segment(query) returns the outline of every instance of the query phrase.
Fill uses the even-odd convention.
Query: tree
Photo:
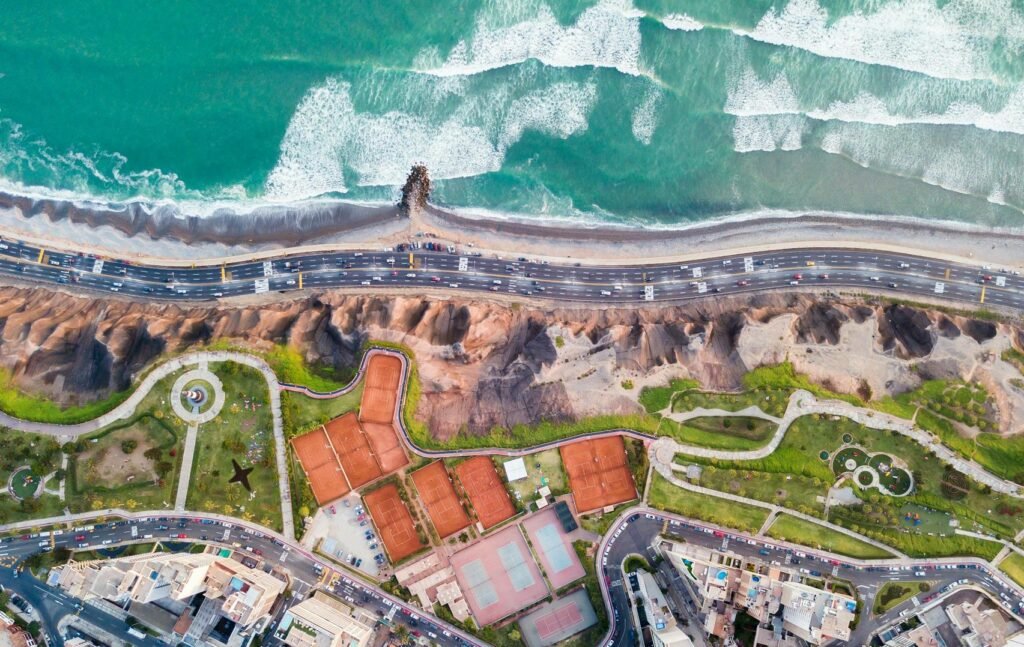
[[[128,454],[133,453],[138,446],[138,442],[134,439],[128,439],[121,442],[120,446],[123,453]]]
[[[509,639],[514,642],[518,642],[522,639],[521,633],[516,629],[514,628],[509,631],[508,636]]]

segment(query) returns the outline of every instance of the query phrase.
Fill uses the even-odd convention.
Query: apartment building
[[[276,636],[288,647],[364,647],[368,645],[373,635],[374,618],[353,616],[353,609],[336,598],[318,590],[313,596],[290,608],[282,619]]]
[[[828,591],[805,584],[799,574],[790,568],[697,545],[661,540],[659,548],[669,562],[691,586],[698,599],[706,633],[717,637],[727,644],[733,641],[736,616],[742,612],[759,622],[755,645],[770,647],[782,647],[795,643],[795,637],[812,645],[823,645],[833,640],[848,641],[856,611],[855,598],[833,591]]]

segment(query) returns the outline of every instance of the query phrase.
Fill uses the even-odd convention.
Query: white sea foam
[[[1024,180],[1006,160],[1014,158],[1016,147],[1014,142],[980,131],[967,131],[962,137],[950,138],[932,134],[921,126],[898,128],[830,121],[825,127],[827,131],[821,139],[820,148],[826,152],[846,157],[863,166],[900,176],[914,178],[952,192],[976,196],[1017,208],[1024,202]]]
[[[830,20],[828,13],[816,0],[790,0],[782,10],[771,9],[752,30],[734,29],[735,33],[763,42],[803,49],[820,56],[846,59],[918,72],[933,77],[963,79],[993,78],[997,76],[990,62],[995,47],[1006,47],[1004,56],[1020,58],[1024,53],[1024,17],[1012,6],[1012,0],[951,0],[939,8],[935,0],[897,0],[880,4],[876,11],[855,13]]]
[[[728,91],[724,112],[737,116],[757,116],[781,114],[800,114],[800,107],[796,95],[786,75],[780,73],[768,82],[763,80],[748,66],[733,82]]]
[[[94,187],[101,187],[110,194],[118,196],[143,195],[156,200],[170,198],[198,198],[201,194],[190,190],[176,174],[156,169],[129,171],[127,158],[118,152],[96,151],[89,153],[72,149],[62,152],[55,150],[39,137],[26,135],[21,125],[9,119],[0,119],[0,168],[16,178],[30,175],[52,185],[65,187],[74,194],[87,195],[92,193]],[[13,186],[19,184],[15,178]]]
[[[519,140],[525,131],[532,130],[563,139],[585,130],[597,93],[595,84],[553,83],[511,98],[508,86],[465,100],[453,113],[431,119],[421,112],[390,111],[382,114],[356,111],[348,83],[332,79],[308,92],[293,115],[282,142],[280,159],[266,182],[266,197],[276,200],[291,200],[347,191],[345,170],[352,172],[360,185],[398,185],[403,182],[412,163],[425,163],[437,179],[468,177],[500,169],[507,149]]]
[[[667,28],[672,30],[689,31],[698,31],[703,29],[704,25],[688,15],[679,13],[675,13],[664,16],[660,20],[661,24]]]
[[[790,151],[801,149],[806,119],[798,115],[762,115],[760,116],[737,117],[733,128],[734,150],[742,153],[758,151],[773,151],[777,150]]]
[[[416,58],[420,71],[438,76],[469,75],[524,62],[529,59],[536,59],[551,67],[570,67],[587,66],[611,68],[633,75],[641,74],[639,63],[641,42],[640,21],[643,13],[636,10],[628,0],[604,0],[582,12],[573,24],[562,26],[548,5],[542,4],[523,10],[523,3],[513,0],[492,3],[482,11],[470,39],[461,41],[452,48],[444,62],[438,65],[431,65],[437,58],[429,51]]]
[[[943,112],[935,112],[930,109],[904,105],[898,111],[890,108],[882,99],[867,92],[862,92],[850,101],[835,101],[826,106],[802,108],[788,77],[781,72],[769,81],[761,80],[754,71],[748,67],[731,83],[723,110],[728,114],[745,117],[786,114],[807,116],[820,121],[837,121],[892,126],[919,124],[946,126],[967,126],[985,130],[1024,135],[1024,87],[1019,87],[1010,92],[1000,108],[994,111],[987,111],[977,104],[966,100],[952,100]]]
[[[650,86],[640,103],[634,110],[632,120],[632,132],[635,138],[646,146],[651,144],[657,124],[657,111],[662,99],[662,92],[657,86]]]

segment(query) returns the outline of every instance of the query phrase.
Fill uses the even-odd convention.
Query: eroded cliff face
[[[863,391],[866,383],[875,398],[909,389],[930,376],[981,380],[995,396],[1005,431],[1015,432],[1024,414],[1024,394],[1010,383],[1021,374],[998,357],[1004,348],[1024,342],[1024,333],[1018,328],[902,306],[820,299],[808,294],[764,295],[653,309],[546,309],[461,299],[439,300],[407,296],[381,297],[327,293],[304,299],[245,307],[191,307],[75,297],[40,289],[0,288],[0,361],[21,388],[70,403],[92,400],[129,385],[133,376],[162,355],[221,340],[259,349],[286,342],[312,360],[342,369],[353,366],[360,344],[368,338],[402,342],[415,350],[424,391],[419,414],[442,439],[460,431],[484,433],[497,426],[638,411],[637,394],[645,384],[662,384],[674,377],[693,377],[710,389],[737,389],[744,373],[761,364],[789,360],[813,378],[841,391]]]

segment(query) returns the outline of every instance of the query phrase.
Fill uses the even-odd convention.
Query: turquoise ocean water
[[[649,226],[674,225],[771,210],[891,214],[1021,228],[1024,221],[1024,0],[510,0],[197,2],[162,3],[65,0],[60,3],[5,3],[0,31],[0,191],[111,200],[178,201],[191,213],[325,197],[361,201],[393,200],[412,162],[425,162],[438,181],[434,200],[466,213],[517,214],[536,219],[571,218]]]

